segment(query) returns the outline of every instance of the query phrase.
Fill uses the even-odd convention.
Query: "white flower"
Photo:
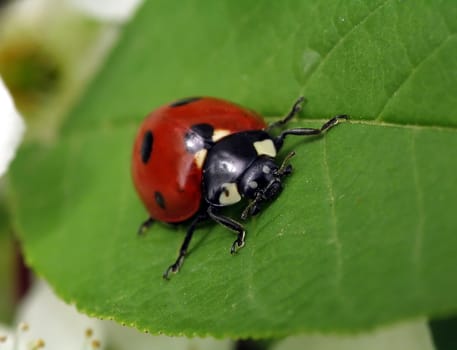
[[[122,22],[128,20],[133,14],[137,8],[142,2],[142,0],[100,0],[96,1],[90,0],[68,0],[71,5],[85,13],[102,21],[115,21]]]
[[[46,345],[43,339],[39,338],[32,340],[25,335],[28,331],[29,327],[27,323],[21,323],[17,328],[15,332],[4,327],[0,325],[0,350],[38,350],[42,348]]]
[[[383,327],[370,332],[360,333],[352,335],[320,335],[320,334],[289,337],[279,342],[272,347],[272,350],[299,350],[303,349],[324,350],[382,350],[386,349],[393,350],[434,350],[434,346],[426,320],[416,320]]]
[[[6,172],[11,161],[14,157],[17,148],[20,143],[25,129],[25,126],[21,116],[16,108],[12,98],[3,81],[0,76],[0,177]]]
[[[0,349],[3,350],[12,350],[13,348],[13,332],[8,328],[7,327],[0,324]]]
[[[89,317],[78,312],[75,307],[66,304],[58,298],[44,281],[39,280],[35,282],[20,306],[16,315],[18,326],[16,332],[0,326],[0,350],[37,350],[42,348],[37,345],[44,344],[43,350],[90,350],[112,348],[130,350],[170,349],[179,350],[210,350],[214,349],[223,350],[232,350],[234,341],[228,340],[217,340],[213,338],[196,338],[157,336],[143,333],[133,328],[125,327],[108,320],[104,321]]]
[[[105,340],[102,321],[87,316],[77,312],[75,307],[66,304],[55,296],[53,292],[47,284],[41,280],[36,282],[26,297],[21,304],[16,315],[16,320],[21,324],[27,324],[29,329],[21,335],[21,339],[17,340],[23,349],[31,342],[41,339],[45,342],[45,349],[54,350],[62,349],[71,350],[92,349],[90,343],[95,340],[100,343],[99,349],[104,349]],[[86,335],[87,329],[90,329],[90,340]]]

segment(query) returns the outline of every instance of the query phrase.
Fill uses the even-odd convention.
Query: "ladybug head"
[[[282,178],[285,176],[290,174],[292,170],[292,166],[286,163],[292,155],[289,155],[280,168],[271,157],[265,156],[258,157],[244,173],[240,180],[239,187],[243,196],[251,200],[251,202],[243,212],[241,217],[244,219],[251,215],[255,215],[260,211],[262,203],[268,201],[273,200],[279,195],[282,190]]]

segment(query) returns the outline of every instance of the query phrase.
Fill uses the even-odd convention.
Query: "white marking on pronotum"
[[[264,165],[262,169],[262,172],[266,174],[269,174],[271,170],[269,166],[265,165]]]
[[[207,150],[206,149],[202,149],[200,150],[194,154],[194,157],[197,167],[201,169],[206,158],[207,152]]]
[[[276,155],[276,150],[273,141],[269,139],[265,139],[265,140],[254,142],[253,145],[258,155],[267,155],[273,157],[277,156]]]
[[[223,205],[230,205],[238,202],[242,199],[238,191],[236,183],[226,183],[222,185],[222,191],[219,198],[219,203]]]
[[[230,131],[225,129],[218,129],[214,130],[212,138],[213,142],[216,142],[222,138],[226,136],[230,133]]]
[[[249,187],[253,189],[256,189],[258,187],[258,183],[255,181],[250,181],[248,184]]]

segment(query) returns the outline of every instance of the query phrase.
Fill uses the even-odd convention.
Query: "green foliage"
[[[6,323],[11,321],[14,305],[14,294],[13,296],[14,289],[12,285],[14,269],[14,245],[7,211],[4,205],[4,200],[2,191],[0,191],[0,323]]]
[[[58,141],[52,147],[34,144],[24,147],[12,170],[15,215],[29,264],[45,277],[63,298],[91,315],[114,319],[155,333],[244,337],[276,337],[308,330],[331,331],[354,331],[417,316],[451,314],[457,310],[457,217],[455,213],[457,156],[457,8],[452,1],[246,1],[218,1],[188,0],[178,5],[164,0],[147,2],[127,28],[114,51],[80,103],[70,115]],[[246,247],[234,258],[228,253],[234,236],[218,225],[208,224],[197,231],[183,270],[168,283],[160,278],[163,271],[174,259],[186,229],[155,225],[145,237],[135,237],[136,227],[147,215],[134,192],[129,171],[133,138],[142,119],[152,108],[185,95],[216,95],[256,109],[271,121],[285,113],[299,94],[305,95],[309,101],[295,126],[317,126],[334,114],[349,113],[353,121],[336,127],[326,137],[310,140],[288,138],[284,152],[295,149],[294,172],[281,196],[257,217],[246,222],[248,233]]]

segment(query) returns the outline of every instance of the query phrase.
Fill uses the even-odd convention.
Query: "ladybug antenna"
[[[258,192],[256,196],[247,206],[243,211],[241,215],[241,220],[246,220],[248,216],[250,216],[254,215],[258,213],[260,209],[259,202],[263,201],[262,200],[262,192]]]
[[[296,155],[295,151],[292,151],[286,156],[277,172],[277,174],[281,177],[285,176],[290,174],[292,170],[292,166],[289,164],[290,159]]]

